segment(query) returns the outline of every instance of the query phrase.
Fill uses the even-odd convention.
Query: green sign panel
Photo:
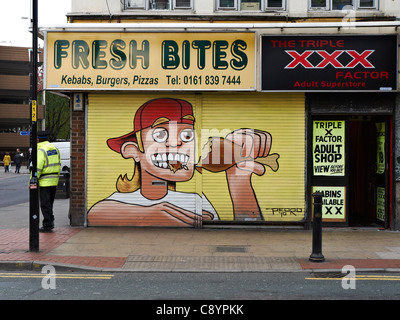
[[[342,222],[346,221],[346,187],[342,186],[313,186],[313,193],[317,192],[321,192],[323,194],[322,203],[322,217],[323,221]]]
[[[314,176],[345,176],[345,121],[323,121],[317,120],[313,122],[313,172]]]

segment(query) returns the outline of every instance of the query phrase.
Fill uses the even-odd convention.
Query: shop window
[[[194,0],[125,0],[125,9],[132,9],[155,10],[163,10],[184,9],[192,9],[193,6],[192,1]]]
[[[285,1],[283,0],[267,0],[266,3],[266,8],[269,9],[276,9],[274,10],[281,9],[285,9]]]
[[[272,10],[284,10],[286,1],[284,0],[216,0],[216,6],[217,10],[228,10],[249,11]]]
[[[145,0],[126,0],[125,3],[126,8],[141,9],[145,9]]]
[[[377,9],[377,4],[378,0],[359,0],[359,4],[358,6],[359,8],[372,9]]]
[[[351,8],[356,9],[378,9],[378,0],[309,0],[309,6],[311,10],[315,9],[324,10],[339,10]]]
[[[242,0],[241,3],[241,11],[258,11],[261,9],[260,6],[260,0],[259,1],[249,0]]]
[[[150,8],[148,9],[157,10],[166,10],[170,9],[170,1],[168,0],[149,0],[150,4]]]
[[[353,6],[353,0],[332,0],[332,10],[342,10],[344,7],[349,6]]]
[[[328,9],[328,0],[310,0],[310,8],[313,9]]]
[[[175,0],[175,3],[174,8],[181,9],[187,9],[192,8],[191,1],[189,0]]]
[[[217,9],[235,9],[237,8],[236,5],[237,0],[218,0]]]

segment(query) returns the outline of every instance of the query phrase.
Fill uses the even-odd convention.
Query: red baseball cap
[[[146,102],[137,110],[133,121],[134,129],[133,131],[120,137],[108,139],[107,144],[110,148],[116,152],[120,153],[121,147],[124,142],[129,141],[137,142],[136,133],[141,130],[152,126],[157,119],[161,118],[165,118],[169,121],[194,125],[193,109],[191,104],[185,100],[169,98],[158,98]]]

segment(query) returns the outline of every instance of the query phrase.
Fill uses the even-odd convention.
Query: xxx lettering
[[[376,50],[366,50],[359,54],[356,50],[337,50],[332,53],[328,53],[327,51],[323,50],[307,50],[302,53],[300,53],[294,50],[284,50],[293,60],[284,68],[287,69],[293,69],[301,65],[302,66],[307,69],[322,69],[330,65],[336,69],[343,68],[348,68],[352,69],[359,65],[363,66],[365,68],[375,68],[371,62],[366,59]],[[343,54],[347,54],[352,60],[344,66],[340,61],[336,60]],[[314,65],[308,60],[313,54],[317,54],[323,60]]]

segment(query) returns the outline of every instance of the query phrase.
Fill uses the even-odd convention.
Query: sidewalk
[[[326,262],[313,263],[308,260],[312,250],[312,231],[294,228],[272,228],[268,227],[240,228],[213,228],[209,227],[201,229],[112,227],[70,227],[68,217],[69,199],[55,199],[56,228],[53,233],[40,234],[39,253],[29,252],[29,203],[0,208],[0,269],[38,269],[47,264],[57,267],[98,271],[175,272],[297,272],[324,271],[340,271],[344,265],[352,265],[359,271],[393,271],[400,272],[400,232],[375,229],[331,228],[323,230],[322,243],[322,251]]]
[[[37,253],[29,252],[29,228],[18,228],[0,229],[0,268],[40,268],[45,264],[63,267],[78,268],[99,271],[133,271],[220,272],[269,272],[273,271],[290,272],[321,270],[340,270],[345,265],[351,265],[358,269],[367,269],[391,271],[400,271],[400,232],[374,230],[324,229],[322,251],[325,257],[325,262],[313,263],[308,260],[312,250],[312,231],[305,230],[256,228],[258,229],[182,229],[148,228],[77,228],[67,227],[55,227],[53,234],[40,234],[39,246],[41,250]],[[17,207],[27,215],[29,208],[28,203]],[[61,203],[66,207],[68,200],[56,200],[57,204]]]

